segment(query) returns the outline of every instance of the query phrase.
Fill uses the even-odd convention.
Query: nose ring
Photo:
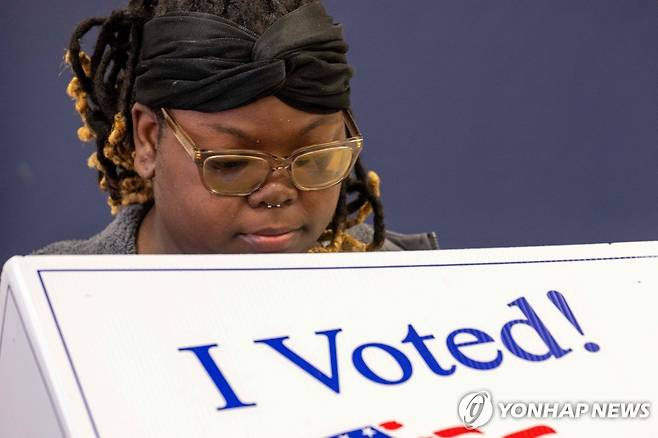
[[[274,204],[266,203],[266,208],[269,209],[276,208],[280,208],[283,206],[280,204]]]

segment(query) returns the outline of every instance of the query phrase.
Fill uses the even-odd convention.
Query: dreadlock
[[[123,205],[150,203],[153,198],[152,181],[141,178],[134,170],[134,146],[132,140],[131,108],[134,102],[133,88],[140,51],[144,23],[154,17],[163,15],[171,11],[186,11],[211,13],[230,20],[260,34],[279,18],[314,0],[131,0],[126,8],[113,11],[109,17],[88,18],[78,25],[71,38],[65,59],[72,69],[73,77],[67,89],[82,120],[82,126],[77,132],[79,139],[85,142],[95,140],[96,149],[89,158],[88,165],[98,171],[98,181],[100,188],[108,193],[108,204],[115,215]],[[380,249],[385,237],[384,215],[381,201],[378,176],[373,172],[367,172],[359,158],[351,176],[343,182],[336,210],[328,229],[322,235],[312,252],[368,251]],[[350,227],[364,222],[374,212],[374,233],[371,243],[365,244],[346,232]],[[100,29],[91,57],[81,49],[81,39],[96,26]]]

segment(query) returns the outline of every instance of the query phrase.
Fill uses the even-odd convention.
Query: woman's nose
[[[247,201],[252,208],[256,208],[265,207],[269,205],[285,206],[294,203],[298,197],[298,190],[293,183],[289,171],[285,168],[276,168],[270,175],[262,187],[258,190],[247,197]]]

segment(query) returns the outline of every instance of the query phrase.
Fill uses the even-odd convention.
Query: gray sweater
[[[84,240],[69,240],[56,242],[34,252],[33,255],[81,255],[104,254],[137,254],[136,239],[139,226],[149,208],[141,205],[132,205],[123,208],[115,218],[104,230],[88,239]],[[408,235],[387,231],[386,240],[380,251],[422,250],[438,249],[438,241],[435,233],[412,234]],[[350,228],[348,232],[361,241],[368,242],[372,241],[373,231],[371,225],[363,224]]]

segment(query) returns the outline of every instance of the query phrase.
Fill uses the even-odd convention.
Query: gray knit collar
[[[133,254],[137,254],[137,239],[139,226],[152,205],[131,204],[122,208],[113,221],[100,233],[96,236],[108,247],[108,253]]]

